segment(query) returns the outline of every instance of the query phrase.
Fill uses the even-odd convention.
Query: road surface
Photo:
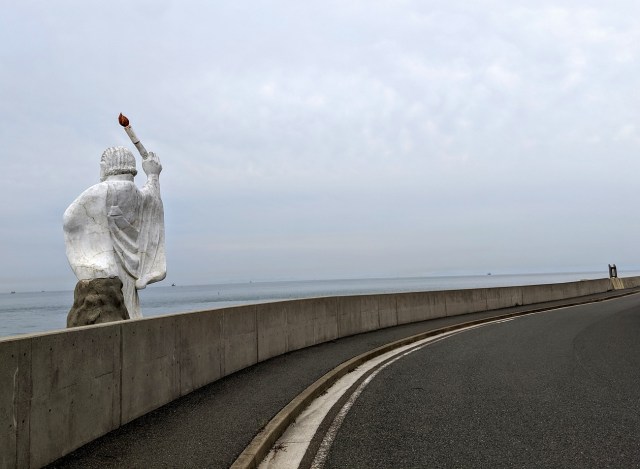
[[[428,346],[397,361],[380,372],[363,391],[347,415],[330,449],[325,468],[502,467],[640,467],[640,294],[623,298],[527,316],[461,333]]]

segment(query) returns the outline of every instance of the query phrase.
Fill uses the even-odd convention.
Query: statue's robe
[[[132,181],[108,179],[87,189],[69,206],[64,215],[64,227],[66,251],[71,267],[79,280],[119,277],[123,284],[122,289],[126,307],[131,319],[141,317],[137,290],[145,288],[147,284],[163,280],[166,275],[166,263],[164,241],[164,217],[158,177],[151,175],[142,189],[138,189]]]

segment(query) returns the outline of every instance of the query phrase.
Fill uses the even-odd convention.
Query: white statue
[[[142,166],[147,176],[147,183],[140,189],[134,184],[134,177],[137,173],[135,157],[126,147],[111,147],[103,152],[100,164],[100,182],[84,191],[65,211],[63,221],[66,253],[72,269],[80,281],[118,277],[122,282],[124,302],[130,318],[141,318],[141,314],[137,290],[145,288],[147,284],[163,280],[166,275],[163,205],[160,194],[159,177],[162,167],[155,154],[144,151]]]

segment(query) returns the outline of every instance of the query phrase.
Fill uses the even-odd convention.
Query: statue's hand
[[[162,170],[162,166],[157,156],[153,152],[149,152],[147,159],[143,160],[142,165],[144,171],[147,176],[154,175],[159,175]]]

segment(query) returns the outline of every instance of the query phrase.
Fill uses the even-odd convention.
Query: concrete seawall
[[[575,297],[640,286],[640,276],[613,280],[605,279],[546,285],[318,298],[277,302],[135,320],[0,340],[0,468],[40,467],[148,412],[215,380],[274,356],[345,336],[410,322]]]

